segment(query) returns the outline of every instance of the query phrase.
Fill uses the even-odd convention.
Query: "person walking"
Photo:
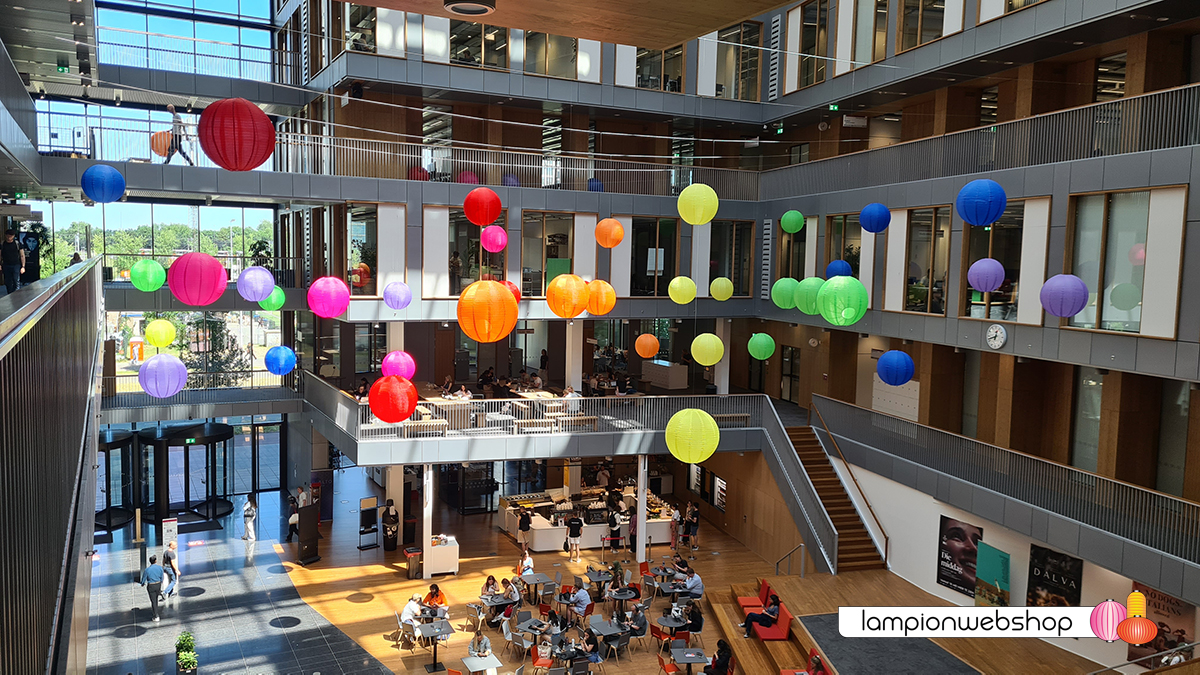
[[[20,243],[16,241],[16,230],[10,229],[5,232],[3,243],[0,243],[0,264],[3,270],[3,279],[7,294],[11,294],[17,290],[20,275],[25,272],[25,253]]]
[[[542,348],[540,358],[540,368],[538,374],[544,384],[544,382],[548,381],[548,370],[549,360],[548,351]]]
[[[163,163],[166,164],[170,163],[175,153],[179,153],[187,162],[191,166],[195,166],[194,163],[183,149],[183,142],[186,130],[186,126],[181,117],[177,112],[173,104],[169,104],[166,109],[172,116],[171,139],[168,151]]]
[[[255,497],[252,493],[248,497],[243,509],[244,529],[243,540],[256,541],[255,526],[255,520],[257,513],[257,506]]]
[[[288,521],[288,531],[285,540],[286,543],[291,543],[293,535],[298,537],[299,533],[298,528],[299,517],[298,510],[298,498],[289,497],[289,501],[291,505]]]
[[[177,587],[180,576],[181,576],[178,564],[177,541],[171,541],[164,550],[163,557],[163,567],[166,573],[169,578],[169,582],[163,590],[163,599],[170,599],[177,591]]]
[[[451,255],[448,262],[448,270],[451,287],[450,291],[451,295],[457,295],[461,293],[461,283],[462,261],[459,253],[456,249]]]
[[[157,556],[152,555],[149,559],[149,564],[143,571],[140,581],[140,585],[146,588],[151,602],[152,610],[153,622],[160,622],[159,609],[159,602],[162,591],[162,584],[164,576],[164,570],[162,566],[157,563]]]

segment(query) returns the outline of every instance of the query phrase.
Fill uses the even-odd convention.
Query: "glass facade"
[[[470,222],[461,208],[450,208],[449,213],[449,239],[450,257],[448,263],[448,271],[450,279],[450,296],[457,296],[465,288],[476,281],[483,280],[504,281],[507,249],[494,253],[489,252],[482,248],[480,239],[482,228]],[[506,215],[503,210],[497,222],[506,222]]]
[[[377,207],[373,204],[349,205],[348,246],[347,282],[353,295],[374,296],[382,293],[377,283],[378,270]]]
[[[752,257],[751,253],[754,237],[754,222],[714,220],[711,224],[709,275],[710,281],[719,277],[725,277],[733,282],[734,296],[746,297],[750,295],[752,272]]]
[[[828,28],[829,6],[828,0],[811,0],[800,6],[801,18],[800,54],[799,61],[799,87],[803,88],[825,81],[828,47]]]
[[[502,69],[508,68],[509,58],[509,34],[507,28],[465,21],[450,20],[450,62],[455,65],[481,66]]]
[[[1024,202],[1010,202],[998,222],[986,227],[965,226],[965,242],[964,270],[982,258],[991,258],[1000,262],[1004,269],[1004,279],[998,290],[986,294],[964,285],[966,296],[963,316],[998,321],[1015,321],[1017,317],[1018,286],[1020,271]]]
[[[946,292],[949,271],[950,233],[951,224],[950,207],[909,210],[905,311],[939,314],[945,314]]]
[[[631,277],[631,295],[636,296],[666,296],[669,283],[677,273],[676,257],[678,221],[672,218],[659,218],[633,217],[632,222],[632,232],[625,235],[632,236],[633,254]]]
[[[573,248],[574,214],[562,213],[527,211],[522,215],[522,243],[521,248],[522,296],[539,297],[544,296],[546,287],[557,275],[573,273]]]
[[[722,98],[757,101],[759,97],[759,77],[760,49],[762,25],[756,22],[746,22],[718,31],[717,44],[716,96]]]
[[[1074,218],[1071,230],[1071,273],[1083,280],[1089,291],[1089,302],[1081,312],[1067,320],[1069,326],[1124,332],[1139,332],[1141,324],[1141,307],[1145,266],[1145,249],[1149,223],[1150,191],[1140,191],[1080,196],[1074,199]]]
[[[827,263],[836,260],[842,260],[850,264],[853,276],[858,278],[860,270],[862,231],[859,221],[859,213],[829,216],[826,234],[828,248],[827,255]]]
[[[901,0],[899,47],[897,51],[904,51],[942,37],[945,14],[945,7],[944,0]]]
[[[168,9],[156,2],[133,2],[118,0],[111,5],[129,5],[130,11],[97,7],[95,17],[96,26],[97,56],[99,63],[271,82],[272,64],[270,21],[265,2],[215,3],[198,0],[194,3],[172,0]],[[214,5],[226,5],[233,13],[209,9]],[[195,16],[180,19],[180,9]],[[222,21],[204,21],[205,16]]]

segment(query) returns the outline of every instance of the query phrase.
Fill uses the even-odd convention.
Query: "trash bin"
[[[404,551],[406,558],[406,563],[408,574],[407,579],[417,579],[421,578],[421,563],[422,549],[414,547],[406,547]]]
[[[718,388],[714,385],[710,384],[705,387],[705,395],[716,395],[718,392]]]

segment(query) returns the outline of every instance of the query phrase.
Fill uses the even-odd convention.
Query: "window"
[[[1005,0],[1006,5],[1005,10],[1007,12],[1013,11],[1036,4],[1043,0]]]
[[[966,248],[967,254],[964,261],[964,272],[977,261],[984,258],[991,258],[1000,262],[1005,271],[1005,279],[997,291],[986,293],[979,292],[964,284],[966,303],[964,315],[975,318],[1003,321],[1015,321],[1017,317],[1018,286],[1021,255],[1024,202],[1009,202],[1006,209],[997,222],[985,227],[965,226]]]
[[[1161,413],[1159,431],[1158,463],[1156,487],[1158,491],[1178,496],[1183,496],[1190,408],[1190,385],[1187,381],[1163,380],[1161,399]]]
[[[450,62],[456,65],[468,65],[507,69],[508,65],[508,28],[465,21],[450,20]]]
[[[753,101],[758,100],[761,24],[756,22],[745,22],[727,28],[718,32],[716,86],[715,93],[716,97]]]
[[[451,176],[452,160],[453,119],[451,106],[433,105],[425,105],[422,112],[422,167],[429,172],[431,181],[449,181]]]
[[[526,73],[536,74],[571,79],[577,79],[577,38],[560,36],[537,32],[525,32],[525,53],[524,68]]]
[[[662,77],[664,51],[644,48],[636,48],[636,88],[659,90],[663,88]]]
[[[546,286],[558,275],[572,273],[574,215],[566,213],[552,213],[525,211],[522,216],[522,296],[544,297]]]
[[[780,397],[784,400],[799,404],[800,390],[801,348],[784,345],[780,348],[781,356],[781,390]]]
[[[345,42],[347,50],[372,53],[376,53],[376,37],[377,19],[376,8],[372,6],[347,3],[344,6],[346,11],[345,26]]]
[[[680,45],[668,49],[663,52],[663,87],[665,91],[681,93],[682,89],[684,66],[684,45]]]
[[[905,310],[909,311],[936,314],[945,314],[945,294],[948,275],[951,219],[949,206],[909,210],[907,261],[907,280]]]
[[[850,264],[853,276],[858,279],[860,267],[862,231],[859,221],[859,213],[829,216],[827,230],[827,261],[842,260]]]
[[[631,274],[631,295],[636,296],[666,296],[668,284],[676,273],[677,220],[668,218],[636,217],[632,219],[633,267]]]
[[[902,51],[913,48],[939,38],[942,36],[944,17],[944,0],[902,0],[900,36],[900,48],[896,51]]]
[[[688,486],[690,491],[696,494],[700,494],[701,492],[702,478],[703,468],[695,464],[688,464]]]
[[[1071,465],[1084,471],[1096,472],[1098,465],[1098,450],[1099,440],[1103,376],[1096,368],[1080,366],[1076,368],[1075,397],[1072,430]]]
[[[676,333],[671,330],[674,324],[672,319],[642,319],[634,335],[640,335],[644,333],[648,333],[655,336],[659,343],[659,350],[654,358],[663,359],[670,359],[673,352],[673,337]]]
[[[712,502],[713,506],[722,512],[726,511],[726,502],[727,484],[725,480],[711,473],[713,479]]]
[[[1099,59],[1096,66],[1096,78],[1094,96],[1095,102],[1103,102],[1118,99],[1125,96],[1126,68],[1127,54],[1123,52]]]
[[[270,25],[266,22],[232,20],[220,23],[181,18],[177,15],[165,16],[161,10],[151,8],[128,12],[109,9],[96,9],[97,59],[101,63],[159,69],[176,72],[193,73],[266,81],[270,81],[272,57]]]
[[[799,86],[802,88],[825,81],[828,46],[828,14],[829,4],[828,0],[811,0],[799,8],[801,15],[801,32],[799,66]]]
[[[998,121],[999,91],[999,86],[994,86],[982,90],[980,94],[980,126],[988,126],[995,125]]]
[[[886,58],[888,0],[857,0],[854,31],[853,56],[854,68]]]
[[[709,278],[726,277],[733,282],[734,296],[749,296],[751,292],[751,248],[753,244],[754,223],[742,221],[726,221],[714,220],[711,224],[710,259]]]
[[[780,229],[780,248],[779,265],[777,278],[789,277],[795,279],[803,279],[805,274],[807,233],[805,228],[794,234],[788,233]]]
[[[795,164],[804,163],[809,161],[810,145],[809,143],[803,143],[791,147],[789,150],[789,164]]]
[[[1072,259],[1071,273],[1086,282],[1089,292],[1089,302],[1081,312],[1068,320],[1069,326],[1138,333],[1140,327],[1142,294],[1150,196],[1150,191],[1141,191],[1080,196],[1074,200],[1074,219],[1070,247]]]
[[[377,280],[379,274],[377,248],[377,207],[373,204],[349,206],[347,281],[353,295],[373,296],[378,295]]]
[[[355,374],[375,373],[380,371],[383,359],[387,353],[386,324],[382,323],[354,324],[355,338]]]
[[[500,281],[505,280],[505,264],[506,250],[491,254],[480,246],[480,235],[482,228],[469,222],[461,208],[450,208],[449,213],[449,234],[450,256],[449,262],[450,294],[455,297],[460,294],[462,289],[481,279]],[[497,223],[506,223],[506,212],[502,211]]]

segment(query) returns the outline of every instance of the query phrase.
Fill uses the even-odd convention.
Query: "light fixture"
[[[493,13],[496,9],[496,4],[495,0],[443,0],[444,8],[448,11],[455,14],[465,16],[483,16]]]

